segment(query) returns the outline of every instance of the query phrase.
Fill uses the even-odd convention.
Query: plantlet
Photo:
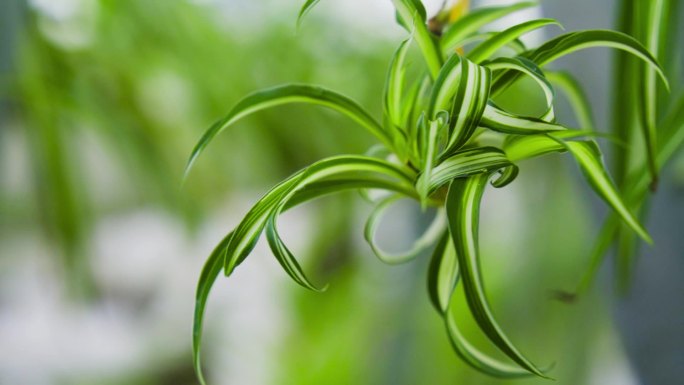
[[[479,259],[478,236],[480,201],[487,186],[504,187],[517,177],[519,161],[556,152],[568,152],[574,158],[590,186],[611,207],[622,222],[648,243],[650,236],[623,202],[604,166],[600,148],[592,138],[598,135],[592,129],[586,100],[569,74],[543,71],[542,67],[560,57],[584,48],[613,47],[633,55],[645,63],[667,84],[664,74],[656,60],[638,41],[622,33],[604,30],[593,30],[565,33],[529,50],[519,39],[520,35],[558,22],[550,19],[532,20],[495,33],[479,33],[484,25],[515,11],[536,4],[527,2],[504,7],[482,8],[454,21],[438,16],[438,28],[428,29],[426,11],[419,0],[393,0],[399,24],[409,32],[409,38],[400,44],[391,62],[386,82],[382,123],[349,98],[325,88],[297,84],[280,86],[253,93],[242,100],[222,119],[209,128],[194,149],[187,166],[188,170],[215,136],[245,116],[270,107],[290,103],[305,103],[325,106],[349,116],[378,139],[386,157],[366,155],[341,155],[321,160],[297,172],[274,187],[256,203],[237,227],[222,240],[209,257],[199,280],[193,334],[194,364],[201,381],[200,350],[204,309],[212,284],[222,270],[227,276],[248,257],[263,232],[276,259],[295,282],[314,291],[324,291],[310,281],[278,233],[278,218],[283,211],[324,195],[351,189],[386,191],[370,215],[365,230],[365,237],[374,253],[384,262],[397,263],[406,261],[435,245],[428,275],[428,285],[431,302],[442,317],[454,350],[468,365],[493,376],[507,378],[535,375],[546,378],[547,368],[540,368],[525,357],[506,335],[496,320],[488,302]],[[397,198],[413,198],[424,207],[435,207],[438,211],[435,221],[407,253],[396,255],[387,254],[375,243],[374,234],[380,216]],[[460,333],[451,309],[452,295],[460,281],[463,286],[469,309],[481,330],[515,365],[498,361],[481,352]],[[529,77],[544,92],[546,103],[540,116],[523,116],[501,109],[492,99],[510,90],[510,86],[522,77]],[[555,86],[568,92],[578,115],[578,121],[586,125],[580,129],[569,128],[556,121],[554,110]],[[413,43],[418,46],[425,63],[423,75],[413,80],[406,75],[408,49]],[[300,13],[301,19],[318,1],[308,0]],[[462,46],[474,42],[479,43],[464,54]],[[505,52],[514,52],[509,56],[500,56]]]

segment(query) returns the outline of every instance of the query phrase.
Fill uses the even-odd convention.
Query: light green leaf
[[[428,29],[426,23],[426,14],[421,2],[417,0],[392,0],[397,12],[399,22],[408,30],[413,33],[423,55],[432,78],[435,79],[442,65],[443,59],[437,43]]]
[[[569,102],[573,109],[577,120],[580,127],[585,130],[594,130],[595,128],[592,116],[591,106],[587,97],[577,80],[568,72],[560,72],[546,71],[545,74],[546,78],[554,85],[561,89],[567,97]]]
[[[187,164],[185,173],[186,177],[197,158],[214,137],[239,120],[248,115],[267,108],[290,103],[305,103],[321,105],[338,111],[348,116],[360,124],[379,139],[390,149],[393,142],[387,132],[383,130],[382,126],[354,101],[338,93],[317,86],[294,84],[275,87],[256,92],[242,99],[226,116],[215,123],[206,131],[194,148]]]
[[[496,171],[516,166],[508,160],[502,151],[494,147],[478,147],[459,151],[443,161],[437,166],[432,171],[429,182],[429,193],[432,193],[450,181],[455,178],[462,178],[476,174],[486,172],[490,173]],[[426,176],[420,175],[417,183],[423,183],[419,180]]]
[[[509,44],[525,34],[539,28],[550,25],[557,25],[563,27],[555,19],[538,19],[525,22],[518,24],[503,31],[495,34],[468,53],[468,59],[479,64],[490,57],[503,47]]]
[[[520,378],[532,376],[533,374],[524,369],[501,362],[478,350],[475,346],[468,342],[458,328],[453,311],[449,308],[444,315],[445,323],[452,347],[460,358],[476,370],[494,377],[510,379],[515,378]]]
[[[200,384],[206,385],[201,366],[201,349],[204,315],[208,298],[212,287],[223,267],[223,251],[233,233],[231,232],[216,246],[205,263],[201,273],[196,291],[196,297],[193,325],[193,365]]]
[[[405,59],[412,39],[410,38],[401,43],[394,55],[388,73],[385,89],[385,110],[389,118],[390,122],[394,127],[398,127],[403,131],[407,122],[404,119],[405,115],[404,110],[406,109],[404,106],[405,101],[403,92],[404,88],[406,69]]]
[[[303,5],[300,10],[297,18],[296,25],[297,29],[299,29],[304,18],[320,0],[307,0]]]
[[[602,160],[602,155],[596,143],[592,141],[570,141],[566,142],[559,140],[558,142],[564,146],[572,153],[591,186],[599,196],[615,210],[629,227],[630,227],[643,239],[648,243],[652,243],[652,239],[638,221],[626,207],[611,180],[606,170]]]
[[[441,42],[441,48],[443,52],[448,53],[464,39],[476,33],[479,29],[488,24],[509,14],[522,9],[538,5],[538,2],[522,2],[511,5],[505,6],[483,7],[472,11],[459,19],[446,29],[442,37]]]
[[[479,214],[481,199],[489,178],[489,173],[481,173],[467,178],[457,178],[451,182],[446,202],[446,206],[449,228],[455,248],[461,270],[461,275],[468,305],[479,327],[496,346],[510,358],[527,371],[544,378],[548,378],[545,374],[520,353],[510,341],[496,321],[488,303],[480,269],[478,238]]]
[[[413,185],[414,176],[411,171],[377,158],[351,155],[328,158],[317,162],[295,174],[278,185],[266,194],[247,214],[236,228],[233,236],[226,247],[225,274],[230,275],[236,266],[242,262],[254,247],[269,217],[274,211],[278,211],[301,189],[311,183],[330,177],[340,176],[346,173],[374,173],[391,178],[402,184],[408,189]]]
[[[434,250],[428,271],[427,285],[431,302],[437,311],[444,316],[448,308],[459,277],[458,261],[455,252],[448,230],[444,230],[441,237]]]
[[[393,195],[381,201],[371,213],[366,223],[364,230],[364,237],[374,253],[382,262],[389,264],[400,264],[409,261],[434,244],[446,226],[445,213],[441,210],[437,212],[436,216],[420,237],[416,239],[408,250],[398,253],[390,253],[385,251],[379,246],[375,240],[375,234],[380,223],[382,216],[391,205],[403,197],[398,195]]]
[[[443,151],[442,155],[447,155],[457,150],[465,144],[470,138],[480,123],[481,119],[486,108],[489,95],[491,76],[490,70],[486,67],[480,66],[466,59],[461,59],[461,79],[459,83],[458,89],[455,95],[452,108],[450,115],[448,142]]]
[[[528,52],[524,56],[542,67],[558,58],[582,49],[597,47],[609,47],[619,49],[627,52],[639,58],[648,64],[656,71],[667,88],[668,84],[665,74],[655,58],[635,39],[623,33],[609,30],[587,30],[567,33],[550,40],[539,47]],[[507,73],[495,80],[495,87],[497,91],[505,88],[509,85],[517,78],[517,74]]]
[[[482,64],[493,71],[502,70],[504,69],[518,71],[534,80],[540,87],[544,93],[547,105],[546,111],[538,119],[554,124],[555,118],[554,106],[553,106],[555,94],[552,86],[538,66],[533,62],[523,57],[510,58],[506,57],[501,57],[491,61]]]
[[[294,281],[303,287],[316,292],[321,292],[327,290],[327,285],[322,288],[316,286],[307,278],[298,262],[294,256],[286,246],[282,240],[277,230],[277,219],[280,211],[275,209],[267,221],[266,228],[266,237],[270,248],[273,254],[286,272]]]
[[[529,117],[523,117],[514,115],[500,109],[489,103],[485,109],[481,120],[480,125],[496,131],[508,134],[525,135],[536,134],[541,133],[568,130],[561,125],[544,121],[540,119]]]
[[[441,68],[432,88],[429,105],[428,116],[433,118],[438,111],[449,111],[450,102],[458,90],[461,79],[461,75],[462,67],[461,63],[462,59],[460,55],[454,54],[449,57],[445,64]]]

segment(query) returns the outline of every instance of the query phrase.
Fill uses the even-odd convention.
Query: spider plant
[[[441,318],[454,350],[471,367],[496,377],[511,378],[534,375],[546,378],[550,366],[540,367],[525,356],[507,336],[490,307],[480,265],[478,241],[480,203],[487,187],[501,188],[514,181],[518,173],[518,162],[552,153],[569,153],[575,160],[589,185],[613,210],[621,221],[646,242],[651,242],[649,235],[623,201],[602,160],[602,152],[594,139],[599,135],[592,130],[586,101],[570,75],[541,69],[558,58],[581,49],[595,47],[613,47],[628,53],[641,60],[667,85],[663,70],[646,48],[635,39],[623,33],[606,30],[587,30],[562,34],[535,48],[528,48],[518,39],[525,33],[560,23],[551,19],[532,20],[495,33],[479,31],[488,23],[536,3],[527,2],[501,7],[481,8],[455,20],[439,16],[429,24],[423,4],[417,0],[393,0],[397,21],[407,32],[408,38],[400,43],[389,66],[383,98],[384,105],[381,122],[353,100],[332,90],[310,85],[290,84],[258,91],[242,99],[227,114],[208,129],[192,151],[186,170],[186,174],[209,143],[220,133],[246,116],[271,107],[292,103],[304,103],[324,106],[344,114],[363,127],[379,141],[380,148],[363,155],[341,155],[323,159],[295,173],[272,188],[252,208],[234,230],[228,233],[209,256],[198,283],[193,334],[194,364],[200,381],[204,383],[200,361],[202,326],[205,307],[211,287],[221,272],[228,276],[247,258],[263,233],[273,254],[288,275],[298,284],[313,291],[324,291],[325,287],[311,281],[279,235],[278,222],[281,212],[325,195],[350,190],[382,190],[384,194],[365,194],[376,197],[364,231],[372,253],[388,264],[404,263],[433,247],[427,282],[430,300]],[[392,204],[400,198],[412,198],[424,208],[433,207],[438,211],[433,222],[405,253],[387,253],[377,243],[375,237],[379,219]],[[513,362],[503,362],[482,352],[460,332],[453,313],[467,309],[452,309],[452,295],[460,283],[463,287],[470,312],[485,336]],[[501,95],[516,91],[510,86],[523,77],[531,79],[544,93],[545,103],[539,116],[525,116],[505,110],[494,101]],[[569,94],[583,127],[570,128],[555,120],[554,105],[556,87]],[[412,45],[418,47],[424,62],[419,76],[409,76],[407,55]],[[308,0],[301,10],[297,24],[318,1]],[[465,51],[463,47],[474,43],[474,48]]]

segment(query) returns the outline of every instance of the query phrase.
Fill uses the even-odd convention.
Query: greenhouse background
[[[379,112],[385,72],[396,44],[403,39],[389,0],[323,0],[297,32],[294,24],[301,1],[194,0],[7,0],[0,2],[0,384],[197,384],[192,365],[191,334],[195,284],[207,254],[272,184],[318,158],[341,153],[365,153],[373,139],[337,113],[305,106],[280,107],[251,116],[215,141],[185,182],[182,174],[191,149],[204,130],[247,92],[290,81],[313,83],[336,89]],[[612,264],[606,263],[590,293],[572,305],[553,300],[551,293],[574,287],[587,266],[591,246],[607,208],[573,180],[580,174],[568,160],[557,156],[524,163],[517,181],[506,189],[488,192],[482,220],[482,242],[489,294],[502,322],[536,362],[553,364],[557,384],[675,384],[684,374],[684,238],[684,152],[680,151],[664,172],[647,224],[656,244],[641,249],[630,290],[624,297],[614,290]],[[308,293],[289,281],[263,243],[229,280],[219,280],[208,305],[203,352],[206,375],[214,384],[495,384],[502,382],[472,370],[455,356],[429,303],[424,281],[428,258],[389,268],[373,257],[359,229],[371,207],[349,192],[290,212],[282,234],[305,259],[307,269],[331,286],[325,294]],[[562,60],[556,66],[576,74],[592,101],[597,128],[606,130],[610,122],[611,51],[597,48]],[[555,17],[568,29],[612,28],[617,6],[614,1],[547,1],[505,19],[495,30],[532,17]],[[381,237],[403,240],[415,234],[424,220],[419,209],[407,205],[393,214]],[[461,323],[476,343],[487,346],[474,321],[464,315]],[[550,28],[525,36],[530,46],[562,31]],[[560,118],[574,122],[568,103],[561,98]],[[682,92],[683,65],[678,79],[671,79],[673,93]],[[442,1],[425,1],[429,13],[438,11]],[[503,4],[507,1],[472,1],[473,6]],[[523,379],[518,384],[543,384],[544,379]]]

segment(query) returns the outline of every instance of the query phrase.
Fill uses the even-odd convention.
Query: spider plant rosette
[[[534,375],[547,378],[548,368],[541,368],[525,357],[506,335],[496,319],[488,302],[479,259],[478,236],[480,201],[487,187],[501,188],[512,182],[518,174],[518,161],[565,151],[574,158],[590,186],[632,230],[647,242],[651,242],[649,235],[624,204],[602,161],[602,153],[594,138],[588,104],[576,82],[569,74],[543,71],[544,66],[562,56],[584,48],[611,47],[630,53],[649,65],[666,82],[663,73],[655,59],[639,42],[622,33],[605,30],[590,30],[565,33],[535,48],[527,48],[519,38],[525,33],[558,23],[551,19],[530,20],[499,32],[478,32],[488,23],[536,3],[523,3],[502,7],[480,8],[453,22],[444,23],[442,34],[428,29],[426,11],[419,0],[393,0],[398,23],[408,31],[409,37],[399,45],[392,59],[387,77],[382,118],[380,122],[353,100],[336,92],[318,86],[290,84],[259,91],[245,97],[222,119],[209,128],[193,150],[187,168],[191,166],[214,137],[247,115],[278,105],[297,103],[321,105],[347,115],[377,138],[386,157],[366,155],[340,155],[320,160],[297,172],[275,186],[258,201],[234,230],[225,236],[208,258],[198,283],[193,334],[194,364],[201,381],[200,350],[204,310],[211,287],[222,270],[227,277],[246,259],[264,232],[273,255],[296,284],[319,292],[325,289],[312,283],[279,235],[278,220],[281,212],[325,195],[348,190],[382,190],[387,192],[376,201],[365,228],[365,237],[375,255],[389,264],[405,262],[434,247],[427,280],[431,302],[442,317],[454,350],[469,365],[492,376],[510,378]],[[424,207],[436,207],[438,212],[433,222],[406,253],[388,254],[376,243],[374,234],[383,213],[399,198],[415,199]],[[492,99],[522,77],[529,77],[543,91],[546,103],[540,116],[520,116],[497,106]],[[510,363],[490,357],[471,344],[459,330],[451,309],[452,295],[459,284],[463,286],[469,310],[480,328],[491,342],[510,359]],[[555,120],[554,96],[557,89],[567,92],[583,128],[568,128]],[[415,78],[407,76],[407,53],[413,44],[418,46],[425,63],[423,74]],[[310,0],[302,8],[300,19],[318,2]],[[464,44],[478,43],[462,55]]]

